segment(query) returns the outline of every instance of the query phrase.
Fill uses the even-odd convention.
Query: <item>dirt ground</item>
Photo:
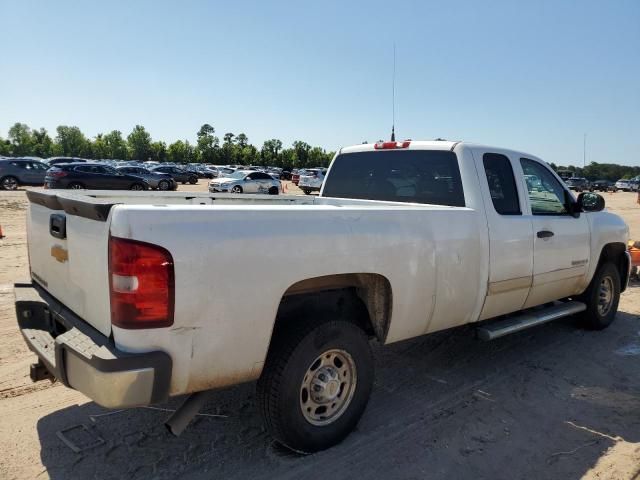
[[[470,326],[375,349],[376,379],[372,399],[356,431],[340,445],[328,451],[305,457],[292,454],[274,444],[263,428],[254,402],[254,384],[211,393],[207,406],[180,438],[169,436],[162,423],[179,402],[154,407],[115,411],[105,410],[78,393],[47,381],[32,384],[28,377],[29,365],[35,360],[17,331],[13,302],[12,283],[28,277],[25,225],[26,197],[24,191],[0,192],[0,224],[6,236],[0,243],[0,479],[177,478],[304,478],[579,479],[640,479],[640,283],[633,283],[623,295],[617,319],[610,328],[599,333],[580,329],[575,319],[552,323],[488,343],[477,341]],[[640,208],[633,193],[606,194],[608,209],[622,215],[631,227],[632,237],[640,240]],[[85,450],[76,453],[57,436],[60,430]],[[204,181],[189,190],[205,190]]]

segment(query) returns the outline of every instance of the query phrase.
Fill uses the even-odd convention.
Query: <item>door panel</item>
[[[516,161],[504,153],[498,153],[479,149],[473,151],[480,179],[480,185],[486,212],[489,232],[489,269],[488,290],[480,319],[485,319],[520,310],[526,301],[532,283],[533,261],[533,238],[531,218],[522,214],[524,205],[523,199],[526,194],[515,179],[520,173]]]
[[[590,234],[588,221],[585,214],[575,218],[567,213],[564,207],[565,190],[562,184],[548,168],[540,162],[528,159],[520,159],[524,174],[523,184],[527,189],[528,208],[533,227],[534,254],[533,285],[524,307],[531,307],[579,293],[589,266],[590,252]]]

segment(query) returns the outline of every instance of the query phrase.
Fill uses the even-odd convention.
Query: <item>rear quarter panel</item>
[[[393,311],[387,343],[470,321],[482,302],[478,286],[482,284],[481,220],[477,212],[468,208],[410,206],[370,208],[326,205],[274,206],[122,206],[113,207],[111,235],[158,244],[169,250],[174,257],[176,293],[174,326],[168,328],[141,331],[112,328],[118,348],[134,352],[157,348],[169,352],[174,362],[171,393],[176,394],[225,386],[257,378],[262,370],[279,304],[284,293],[291,285],[308,278],[343,273],[376,273],[388,278],[393,290]]]

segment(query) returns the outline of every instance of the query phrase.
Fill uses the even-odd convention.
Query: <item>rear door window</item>
[[[491,197],[496,212],[502,215],[520,215],[521,213],[515,178],[510,160],[504,155],[493,153],[485,153],[483,156],[483,163]]]
[[[449,206],[466,206],[456,153],[443,150],[387,150],[346,153],[337,156],[332,166],[331,174],[326,178],[323,196],[354,199],[364,199],[399,202],[431,204]]]

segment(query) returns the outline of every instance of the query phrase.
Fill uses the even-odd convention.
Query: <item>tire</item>
[[[279,188],[274,186],[270,188],[268,192],[271,195],[278,195],[279,193]]]
[[[304,191],[305,195],[309,195],[311,194],[311,190],[307,189],[303,189],[303,193]]]
[[[130,186],[130,190],[140,191],[145,190],[145,188],[143,184],[137,183],[135,183]]]
[[[11,176],[7,176],[5,177],[4,177],[0,180],[0,184],[4,190],[15,190],[18,188],[19,184],[18,179],[15,177]]]
[[[243,193],[243,190],[241,186],[237,185],[232,188],[231,193],[239,193],[239,194]]]
[[[374,376],[374,363],[368,339],[364,331],[355,324],[346,320],[331,320],[327,318],[302,324],[298,327],[275,333],[263,372],[257,384],[257,398],[266,428],[279,443],[296,452],[311,453],[326,449],[339,443],[355,428],[366,407],[372,388]]]
[[[70,189],[84,189],[86,188],[82,183],[78,182],[73,182],[68,185],[69,190]]]
[[[618,270],[613,263],[607,262],[601,265],[597,270],[588,288],[579,298],[582,301],[587,305],[587,310],[582,314],[584,323],[587,328],[595,330],[601,330],[609,326],[614,320],[617,312],[620,294],[620,275]]]
[[[169,190],[170,186],[169,182],[166,180],[161,180],[158,184],[158,190],[165,191]]]
[[[198,178],[196,177],[190,177],[189,179],[189,183],[192,185],[197,184],[198,180]]]

